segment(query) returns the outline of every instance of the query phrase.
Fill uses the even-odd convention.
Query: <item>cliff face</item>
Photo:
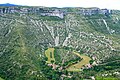
[[[96,62],[99,64],[110,60],[115,61],[115,60],[119,60],[120,56],[120,16],[119,11],[113,11],[112,14],[100,14],[86,15],[79,13],[75,12],[75,10],[79,11],[79,9],[71,9],[72,12],[67,12],[64,14],[64,18],[60,18],[56,16],[40,16],[42,15],[31,13],[33,14],[23,14],[18,12],[18,14],[10,14],[8,13],[0,15],[0,66],[1,64],[0,68],[0,76],[4,78],[16,79],[21,75],[27,79],[32,78],[30,79],[34,78],[32,76],[40,78],[40,75],[45,78],[45,76],[42,72],[40,61],[44,60],[45,57],[44,54],[45,49],[51,47],[64,47],[62,46],[70,47],[81,53],[83,53],[91,57],[96,56],[97,58]],[[69,9],[59,9],[62,11],[69,11]],[[65,55],[61,55],[62,58]],[[16,72],[19,71],[19,73]],[[2,8],[1,11],[2,13]],[[24,75],[21,74],[26,74]]]
[[[72,11],[73,10],[69,11],[69,9],[67,9],[63,8],[63,10],[55,8],[51,8],[37,7],[29,7],[25,6],[27,7],[15,6],[10,6],[6,7],[4,6],[0,8],[0,14],[5,14],[16,13],[27,14],[34,13],[32,14],[37,14],[45,16],[56,16],[61,18],[65,18],[64,17],[65,14],[74,13],[74,14],[77,13],[77,14],[90,15],[102,14],[107,16],[108,15],[112,14],[112,10],[105,9],[93,8],[78,8],[75,12],[74,10]]]

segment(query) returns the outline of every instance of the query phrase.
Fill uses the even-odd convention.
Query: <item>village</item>
[[[12,6],[10,7],[1,7],[0,10],[0,14],[9,14],[14,13],[29,14],[37,14],[43,16],[55,16],[60,18],[63,19],[65,15],[71,13],[75,13],[85,15],[89,15],[89,16],[97,14],[109,15],[112,14],[112,10],[106,9],[92,8],[82,8],[80,9],[76,12],[69,12],[65,10],[57,9],[57,8],[50,10],[52,9],[46,9],[39,7],[15,7],[17,6],[13,7]]]

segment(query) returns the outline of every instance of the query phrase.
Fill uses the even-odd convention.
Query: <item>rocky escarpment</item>
[[[60,18],[64,18],[64,16],[65,14],[74,13],[86,15],[92,15],[101,14],[108,15],[112,14],[112,10],[106,9],[92,8],[80,8],[75,11],[77,12],[66,10],[68,9],[61,9],[53,8],[55,9],[47,8],[46,9],[42,7],[25,7],[15,6],[11,6],[9,7],[1,7],[0,10],[0,14],[5,14],[10,13],[8,14],[13,13],[18,13],[25,14],[29,14],[33,13],[34,14],[38,14],[44,16],[56,16]]]

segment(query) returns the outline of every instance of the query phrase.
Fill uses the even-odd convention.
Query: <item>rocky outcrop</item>
[[[89,9],[82,9],[81,8],[80,13],[84,15],[88,15],[101,14],[108,15],[112,13],[112,10],[106,9],[93,8]]]
[[[0,14],[13,13],[17,13],[15,12],[23,14],[28,14],[32,13],[44,16],[56,16],[60,18],[64,18],[64,16],[63,12],[57,9],[51,10],[46,10],[42,8],[36,7],[26,8],[28,7],[3,7],[5,8],[0,8]]]
[[[26,14],[36,14],[44,16],[56,16],[63,19],[65,14],[69,14],[70,13],[74,14],[74,13],[86,15],[92,15],[99,14],[108,15],[112,14],[112,10],[106,9],[92,8],[81,8],[76,12],[74,12],[70,11],[72,12],[67,11],[66,12],[64,8],[63,10],[59,9],[55,8],[56,9],[46,9],[42,7],[43,8],[39,7],[20,7],[14,6],[16,7],[1,7],[0,10],[0,14],[12,13],[16,13],[17,11],[17,13]]]
[[[64,15],[62,11],[56,9],[54,10],[48,11],[44,11],[41,13],[40,14],[44,16],[56,16],[60,18],[64,18]]]

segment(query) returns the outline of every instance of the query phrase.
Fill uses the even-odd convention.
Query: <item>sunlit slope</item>
[[[97,56],[97,60],[96,61],[100,63],[100,64],[108,62],[115,61],[120,59],[120,15],[118,14],[113,14],[109,16],[102,15],[98,15],[86,16],[79,14],[66,14],[63,19],[61,19],[57,17],[47,17],[49,16],[44,17],[39,15],[33,14],[28,14],[30,15],[24,14],[25,15],[19,14],[6,14],[4,15],[0,15],[0,77],[4,79],[6,79],[17,80],[20,76],[22,80],[37,79],[41,79],[45,80],[46,79],[46,75],[44,75],[44,70],[42,69],[46,66],[42,65],[42,63],[44,61],[45,55],[45,50],[50,47],[61,47],[65,46],[74,48],[77,52],[83,53],[88,56],[96,55]],[[59,54],[61,58],[62,56],[63,58],[66,53],[66,52],[61,50],[62,54]]]

